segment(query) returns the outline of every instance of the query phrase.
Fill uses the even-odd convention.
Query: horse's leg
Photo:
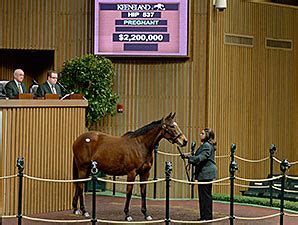
[[[80,205],[80,209],[82,213],[82,215],[86,217],[90,217],[89,213],[87,212],[85,208],[84,193],[84,184],[85,183],[81,182],[77,185],[79,185],[79,189]],[[88,169],[79,171],[79,177],[85,178],[87,175],[87,170]]]
[[[132,194],[133,186],[133,184],[127,184],[126,200],[124,210],[125,216],[126,214],[125,220],[130,221],[132,221],[133,220],[130,214],[129,213],[129,206]],[[133,172],[128,173],[127,177],[127,181],[129,182],[133,182],[135,181],[136,173],[135,171],[131,171]]]
[[[84,184],[82,183],[75,183],[76,187],[75,194],[73,200],[73,213],[77,215],[84,215],[85,217],[89,217],[89,213],[85,210],[84,201],[84,195],[83,190]],[[79,199],[80,197],[80,209],[77,208],[78,197]]]
[[[82,182],[80,182],[75,184],[76,186],[75,194],[73,200],[74,215],[75,214],[81,214],[86,217],[90,217],[89,213],[87,212],[85,208],[84,197],[84,183]],[[87,174],[87,168],[85,171],[85,169],[83,170],[79,170],[78,173],[78,178],[81,179],[86,178]],[[80,200],[80,210],[77,209],[77,206],[78,196]]]
[[[73,212],[74,214],[78,214],[78,212],[79,212],[77,207],[79,192],[79,187],[78,183],[74,183],[75,189],[75,193],[74,195],[72,204],[73,208]],[[73,159],[73,179],[78,179],[79,177],[78,170],[74,157]]]
[[[145,220],[152,220],[152,217],[147,213],[146,202],[146,190],[147,184],[140,184],[142,204],[141,209],[142,213],[144,214]],[[140,181],[147,181],[149,177],[150,172],[148,172],[144,174],[140,174]]]
[[[73,208],[73,212],[74,214],[78,214],[77,211],[78,213],[77,202],[78,204],[79,189],[78,183],[75,183],[75,193],[74,195],[72,204]]]
[[[84,192],[84,183],[80,183],[79,186],[80,184],[80,195],[79,193],[80,199],[80,209],[82,213],[83,216],[86,217],[90,217],[90,214],[86,211],[85,207]]]

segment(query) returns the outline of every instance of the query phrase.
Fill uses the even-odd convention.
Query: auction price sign
[[[127,56],[187,56],[188,36],[188,0],[95,0],[94,43],[94,53],[102,55]]]

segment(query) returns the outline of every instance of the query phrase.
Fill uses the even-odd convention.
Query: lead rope
[[[191,181],[189,173],[190,168],[190,164],[186,163],[185,158],[184,159],[183,154],[180,149],[178,145],[177,148],[179,152],[181,159],[183,159],[185,172],[186,172],[187,178],[189,182]]]

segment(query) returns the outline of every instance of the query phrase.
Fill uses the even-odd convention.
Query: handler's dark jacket
[[[205,142],[197,149],[194,156],[189,157],[188,161],[195,166],[195,176],[196,180],[212,180],[216,178],[217,174],[217,169],[215,161],[215,150],[213,145],[208,142]]]

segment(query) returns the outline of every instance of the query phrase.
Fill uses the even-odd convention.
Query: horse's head
[[[187,139],[183,133],[182,132],[174,118],[175,116],[175,112],[174,114],[170,113],[166,118],[162,120],[162,127],[165,140],[166,138],[170,143],[180,145],[178,146],[183,147],[187,145]]]

